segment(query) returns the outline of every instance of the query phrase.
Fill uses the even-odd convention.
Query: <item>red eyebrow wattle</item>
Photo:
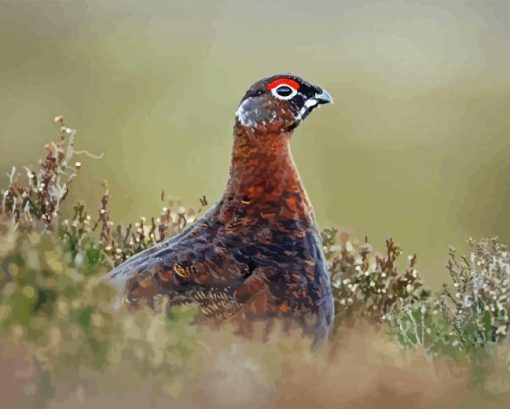
[[[273,81],[269,84],[268,84],[266,89],[271,90],[283,84],[283,85],[287,85],[292,88],[296,90],[298,90],[300,87],[299,83],[289,78],[280,78],[278,79]]]

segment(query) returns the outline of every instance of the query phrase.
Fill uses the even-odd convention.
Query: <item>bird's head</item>
[[[320,87],[313,85],[294,75],[286,74],[272,76],[261,80],[255,83],[250,87],[241,101],[236,113],[236,124],[257,133],[276,133],[289,132],[296,128],[313,110],[322,104],[333,103],[331,95]]]

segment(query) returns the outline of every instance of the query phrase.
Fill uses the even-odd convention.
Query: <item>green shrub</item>
[[[485,239],[480,241],[469,240],[470,250],[468,256],[457,257],[455,250],[451,247],[448,268],[454,285],[444,285],[442,295],[450,319],[459,337],[466,346],[473,347],[485,347],[509,340],[510,280],[510,258],[507,248],[496,239]]]
[[[70,172],[69,164],[76,153],[73,148],[76,131],[68,129],[60,118],[61,134],[59,142],[48,144],[46,158],[41,161],[38,172],[27,171],[27,183],[23,186],[14,169],[10,176],[9,185],[2,193],[3,200],[0,211],[0,335],[29,348],[39,371],[54,381],[74,368],[76,374],[79,368],[106,371],[123,363],[145,375],[167,377],[169,386],[176,373],[184,372],[187,353],[194,343],[187,326],[196,314],[193,308],[175,308],[169,315],[158,314],[143,308],[133,314],[113,307],[119,297],[112,288],[98,279],[107,269],[154,242],[155,236],[152,231],[146,234],[145,227],[139,223],[133,233],[130,228],[113,230],[107,209],[108,192],[102,198],[97,220],[93,220],[82,204],[77,204],[69,218],[64,218],[59,210],[67,195],[70,183],[81,165],[76,163]],[[162,218],[157,220],[158,240],[177,231],[190,221],[195,212],[175,206],[176,210],[165,209]]]

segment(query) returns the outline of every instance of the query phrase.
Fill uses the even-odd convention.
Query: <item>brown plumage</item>
[[[328,93],[294,75],[278,75],[258,81],[248,91],[238,107],[234,129],[234,143],[229,179],[224,194],[216,205],[202,217],[182,232],[132,257],[108,274],[109,278],[123,288],[126,301],[134,305],[145,299],[150,305],[155,297],[168,296],[170,305],[197,303],[204,319],[213,321],[234,320],[246,324],[259,320],[271,321],[277,317],[288,323],[296,323],[312,336],[316,346],[327,336],[333,315],[333,303],[325,260],[322,252],[320,236],[314,220],[313,209],[292,157],[289,144],[292,132],[315,107],[332,101]]]

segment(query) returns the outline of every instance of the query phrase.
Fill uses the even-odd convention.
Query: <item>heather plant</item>
[[[196,220],[197,216],[208,203],[204,195],[200,200],[201,207],[196,210],[181,206],[179,202],[170,199],[161,210],[159,217],[151,217],[149,221],[143,216],[133,225],[129,224],[125,229],[120,223],[114,228],[114,223],[111,219],[108,204],[110,196],[106,185],[106,189],[101,199],[101,204],[99,211],[98,220],[94,227],[94,231],[99,225],[99,238],[104,258],[105,265],[110,268],[121,263],[131,256],[161,241],[178,233],[188,225]],[[161,191],[161,201],[165,202],[165,192]]]
[[[440,300],[435,297],[431,297],[416,303],[414,300],[405,300],[393,314],[389,323],[391,329],[391,333],[397,338],[400,344],[407,348],[414,348],[418,347],[422,348],[428,356],[432,358],[442,355],[448,356],[458,361],[464,361],[468,358],[464,353],[461,342],[459,340],[450,320],[445,316],[443,306]]]
[[[325,229],[322,234],[325,254],[330,263],[331,279],[336,311],[335,326],[336,331],[361,319],[366,320],[376,325],[385,325],[391,335],[395,337],[401,345],[407,348],[421,347],[431,357],[448,356],[458,361],[470,362],[478,369],[485,365],[490,348],[509,339],[508,331],[510,326],[508,296],[510,277],[509,255],[506,246],[496,239],[469,240],[470,250],[468,256],[457,257],[455,250],[451,247],[447,267],[452,280],[452,284],[444,284],[441,294],[433,294],[425,285],[417,270],[417,255],[409,255],[404,267],[399,267],[398,262],[403,250],[391,239],[386,239],[386,254],[376,254],[366,239],[361,242],[351,238],[349,234],[335,229]]]
[[[398,268],[397,260],[404,251],[391,239],[386,239],[386,254],[375,254],[366,239],[362,242],[355,241],[345,232],[339,234],[336,229],[324,229],[323,234],[323,242],[326,256],[330,263],[331,280],[336,306],[336,325],[342,325],[349,321],[360,317],[376,323],[380,323],[391,320],[392,315],[406,302],[423,302],[429,299],[431,293],[425,286],[416,269],[417,258],[415,254],[409,256],[407,266],[402,269]]]
[[[441,294],[418,303],[408,299],[400,308],[391,323],[401,343],[407,346],[421,345],[433,355],[444,353],[458,358],[463,355],[477,361],[494,346],[507,342],[509,338],[508,331],[510,323],[508,312],[510,307],[508,299],[510,266],[507,248],[497,238],[476,241],[469,239],[469,252],[467,256],[458,256],[454,248],[450,248],[447,267],[452,280],[452,284],[444,284]]]
[[[352,238],[347,232],[340,232],[335,228],[323,230],[323,239],[325,254],[331,264],[330,270],[336,310],[335,325],[336,332],[348,325],[353,325],[360,319],[366,320],[374,325],[385,326],[390,334],[396,338],[401,345],[407,348],[422,347],[430,357],[444,354],[459,360],[460,343],[451,323],[445,316],[442,302],[426,287],[417,269],[417,254],[408,255],[404,267],[399,267],[399,259],[403,254],[403,250],[391,238],[386,240],[386,254],[375,254],[366,237],[362,242]]]
[[[116,311],[113,307],[118,296],[110,286],[98,279],[107,269],[158,240],[175,233],[193,220],[194,212],[172,203],[173,209],[164,208],[161,219],[153,219],[150,227],[143,224],[143,219],[135,225],[136,229],[118,227],[115,231],[109,217],[107,189],[101,200],[96,220],[87,213],[83,204],[76,204],[70,217],[65,218],[60,210],[72,180],[82,164],[75,163],[70,171],[69,164],[78,152],[74,150],[76,131],[66,127],[62,118],[58,117],[61,133],[59,142],[46,145],[47,155],[41,162],[37,172],[27,170],[26,184],[22,185],[22,178],[13,170],[9,175],[9,185],[2,193],[3,202],[0,211],[0,335],[17,344],[22,344],[30,351],[39,379],[46,379],[50,385],[73,369],[85,368],[106,371],[125,362],[145,375],[168,377],[167,387],[172,386],[172,374],[183,372],[186,352],[194,343],[187,334],[186,324],[192,321],[196,311],[192,308],[173,309],[169,315],[157,314],[143,307],[135,313]]]
[[[55,121],[60,125],[60,137],[58,141],[45,144],[46,156],[39,163],[38,172],[25,167],[27,183],[23,185],[20,184],[20,176],[13,167],[9,175],[9,186],[1,192],[2,196],[0,207],[0,214],[18,224],[25,226],[39,222],[43,223],[47,229],[52,230],[54,226],[54,220],[58,215],[60,205],[67,195],[69,185],[81,166],[80,161],[70,165],[71,159],[76,155],[85,152],[75,152],[74,145],[76,130],[66,127],[62,117],[56,117]]]
[[[470,251],[467,256],[457,256],[455,249],[451,247],[447,267],[453,282],[451,285],[444,285],[441,297],[445,312],[459,339],[468,348],[484,348],[508,341],[510,320],[509,316],[510,306],[510,257],[506,246],[494,238],[477,241],[469,240]]]

